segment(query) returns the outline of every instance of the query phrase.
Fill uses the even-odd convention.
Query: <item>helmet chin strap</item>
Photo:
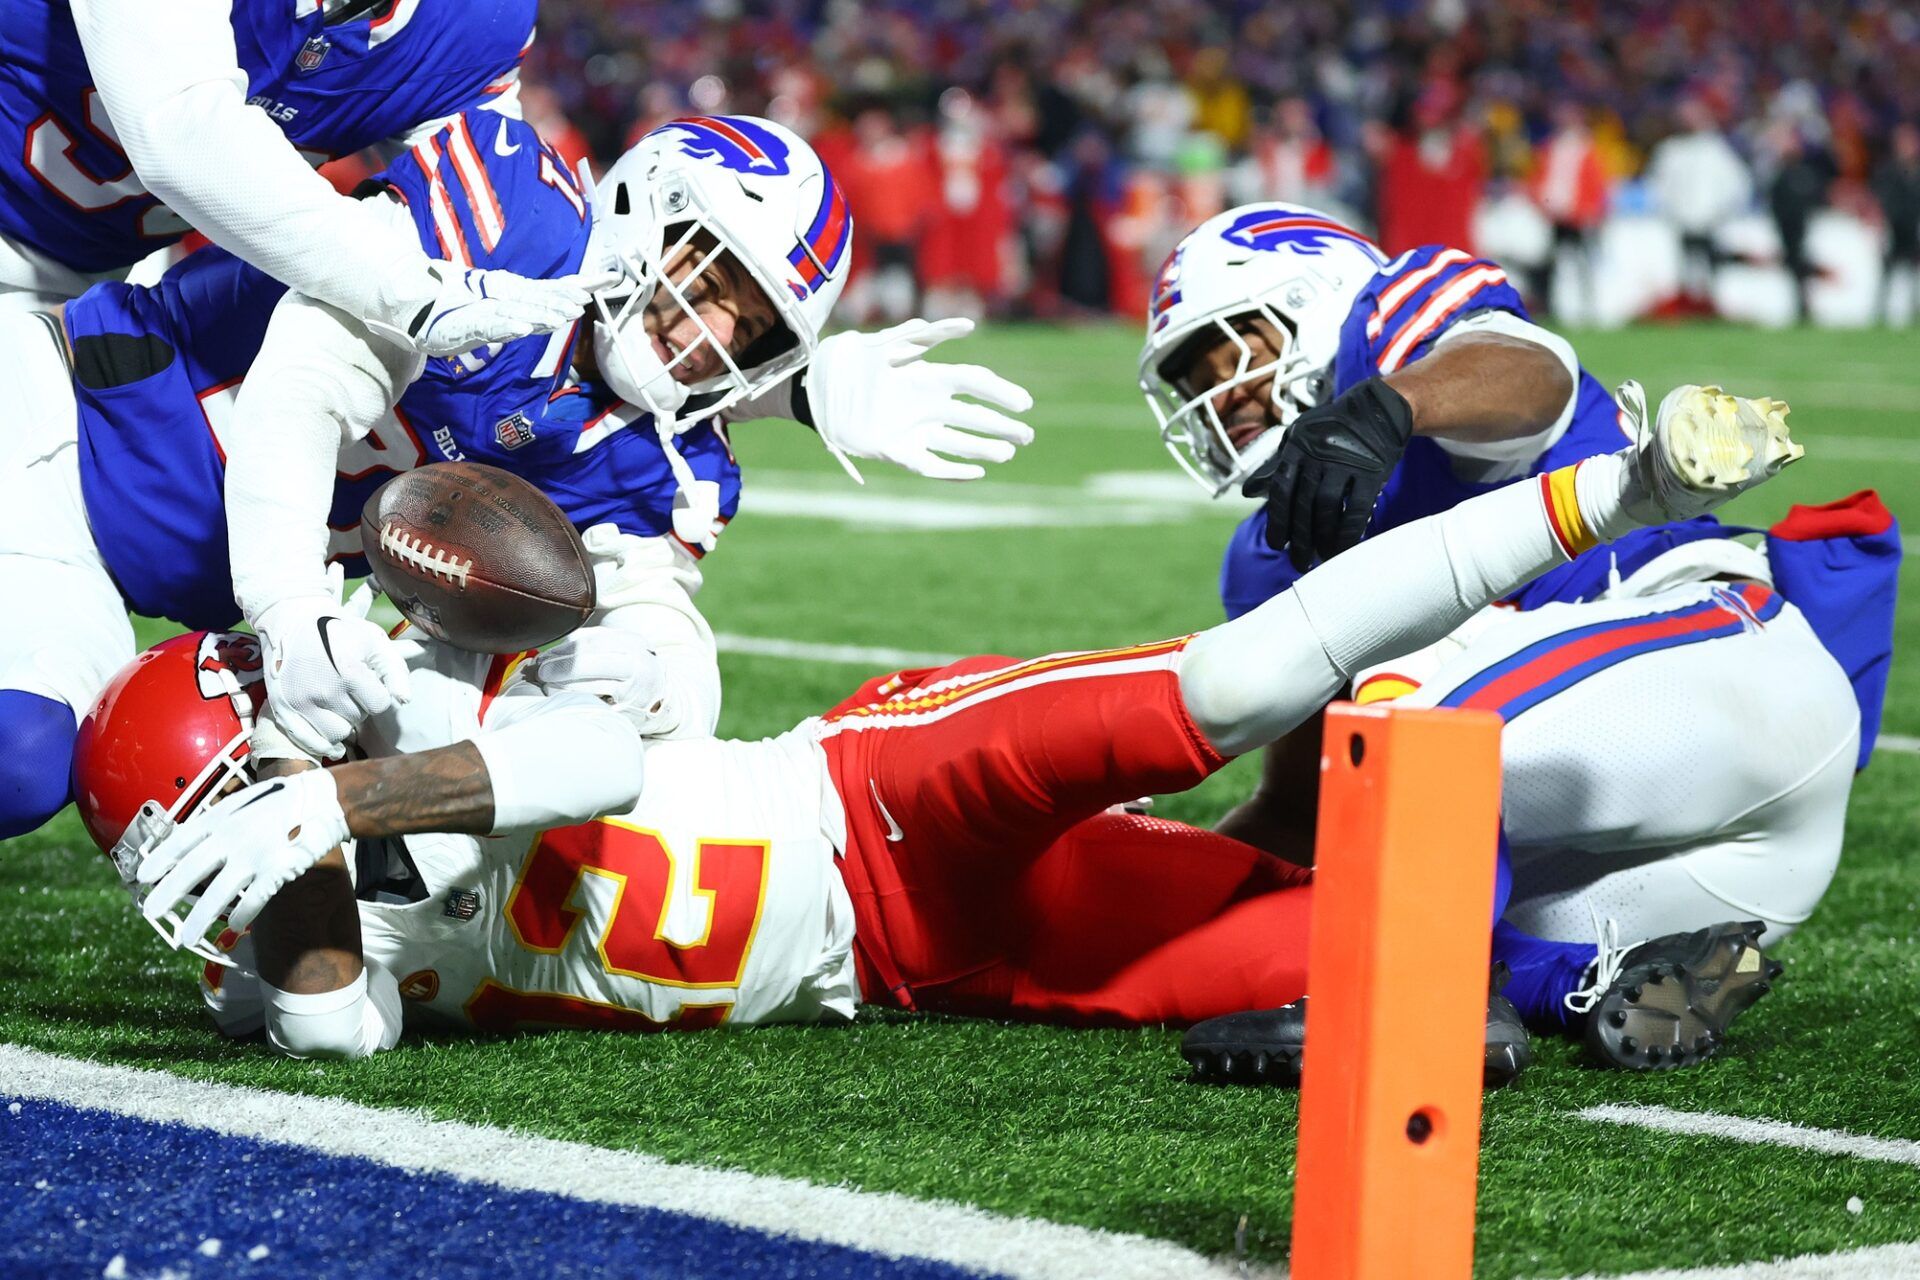
[[[674,535],[684,542],[711,551],[719,516],[719,486],[715,482],[698,480],[676,443],[681,411],[691,396],[690,388],[673,377],[671,368],[654,353],[650,343],[628,342],[622,327],[631,317],[635,301],[630,298],[617,320],[609,314],[603,298],[594,298],[600,315],[594,334],[596,357],[604,374],[613,373],[608,383],[624,399],[649,412],[661,449],[677,485],[672,517]]]

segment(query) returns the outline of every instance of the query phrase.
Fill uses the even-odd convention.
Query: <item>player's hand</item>
[[[1286,550],[1294,567],[1302,571],[1355,545],[1363,536],[1377,497],[1406,448],[1413,430],[1412,409],[1400,393],[1377,377],[1358,384],[1333,400],[1307,411],[1285,428],[1280,447],[1242,484],[1243,495],[1266,499],[1266,541],[1274,550]]]
[[[602,699],[633,721],[644,735],[672,727],[662,723],[670,711],[666,704],[667,683],[664,665],[656,653],[639,636],[612,626],[588,626],[575,631],[559,643],[542,651],[527,664],[526,680],[547,692],[577,691]]]
[[[223,914],[232,930],[244,931],[276,892],[312,867],[350,835],[335,783],[326,769],[316,769],[253,784],[219,801],[176,828],[147,854],[136,871],[139,884],[150,887],[141,904],[142,914],[160,930],[160,922],[211,877],[189,914],[168,940],[178,949],[199,941]]]
[[[973,321],[958,318],[932,322],[917,318],[875,334],[845,332],[823,340],[807,368],[805,385],[817,433],[857,482],[862,479],[848,457],[885,460],[921,476],[970,481],[986,474],[981,463],[1006,461],[1033,438],[1033,429],[997,410],[1023,413],[1033,406],[1027,390],[981,366],[929,362],[924,358],[935,345],[971,333]]]
[[[267,700],[265,712],[295,746],[316,760],[339,758],[351,733],[367,717],[380,714],[410,697],[409,672],[400,650],[383,629],[365,618],[374,594],[364,584],[344,606],[337,602],[337,595],[297,596],[274,602],[255,622],[263,646]],[[337,565],[331,579],[338,584]]]
[[[563,328],[580,317],[595,291],[609,287],[621,277],[617,272],[596,270],[550,279],[529,278],[505,271],[458,267],[443,261],[428,260],[420,277],[382,293],[377,312],[363,317],[369,326],[383,337],[427,356],[452,356],[478,347]]]

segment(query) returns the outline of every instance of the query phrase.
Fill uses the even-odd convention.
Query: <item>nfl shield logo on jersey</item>
[[[331,48],[330,40],[324,35],[315,35],[305,42],[296,56],[295,63],[299,72],[306,73],[314,71],[324,62]]]
[[[509,451],[516,450],[533,441],[535,437],[534,425],[524,412],[517,412],[498,422],[495,429],[496,439],[500,446]]]

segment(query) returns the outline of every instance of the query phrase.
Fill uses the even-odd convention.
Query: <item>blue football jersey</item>
[[[1428,246],[1408,252],[1388,263],[1361,292],[1344,322],[1333,368],[1333,391],[1336,395],[1371,377],[1388,374],[1425,355],[1453,324],[1480,311],[1499,310],[1527,319],[1524,303],[1499,266],[1459,250]],[[1623,577],[1675,545],[1727,533],[1709,516],[1685,523],[1635,532],[1611,544],[1595,549],[1529,583],[1511,599],[1522,609],[1554,601],[1592,600],[1606,589],[1615,566]],[[1435,514],[1513,480],[1488,484],[1459,479],[1450,455],[1432,438],[1416,436],[1384,486],[1367,527],[1370,534]],[[1256,510],[1235,529],[1224,558],[1219,589],[1228,617],[1237,617],[1290,587],[1300,576],[1285,554],[1266,545],[1264,510]],[[1629,444],[1618,405],[1596,378],[1581,371],[1573,416],[1564,436],[1534,459],[1526,475],[1535,476],[1593,455],[1613,452]]]
[[[389,0],[353,21],[327,22],[318,0],[233,0],[232,21],[240,66],[247,76],[249,101],[267,113],[298,148],[316,163],[350,154],[477,103],[491,88],[505,88],[532,38],[536,0]],[[0,234],[86,274],[124,269],[185,233],[184,222],[145,191],[117,144],[78,38],[67,0],[0,0]]]
[[[223,495],[224,453],[221,442],[242,382],[285,287],[224,252],[210,247],[188,256],[151,289],[103,283],[66,307],[66,326],[74,348],[83,495],[97,546],[134,610],[196,627],[227,628],[240,617],[231,589]],[[671,534],[675,483],[649,417],[570,373],[577,327],[458,357],[429,360],[387,420],[341,454],[332,510],[330,555],[352,576],[365,575],[358,520],[366,500],[388,477],[429,462],[465,459],[501,466],[536,483],[581,527],[604,522],[641,536]],[[476,266],[547,277],[578,269],[589,237],[589,209],[571,174],[528,125],[474,109],[401,158],[380,179],[404,202],[429,252]],[[739,469],[718,426],[709,422],[679,436],[678,445],[697,478],[719,484],[723,520],[739,504]]]

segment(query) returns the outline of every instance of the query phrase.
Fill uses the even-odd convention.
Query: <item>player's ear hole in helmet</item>
[[[74,747],[73,780],[75,801],[85,828],[139,902],[141,892],[135,878],[141,861],[174,827],[254,781],[249,742],[265,693],[258,638],[242,633],[196,632],[171,638],[137,656],[113,678],[79,726]],[[232,963],[209,938],[190,939],[187,949],[222,966]],[[165,920],[176,932],[185,918],[177,907]]]

